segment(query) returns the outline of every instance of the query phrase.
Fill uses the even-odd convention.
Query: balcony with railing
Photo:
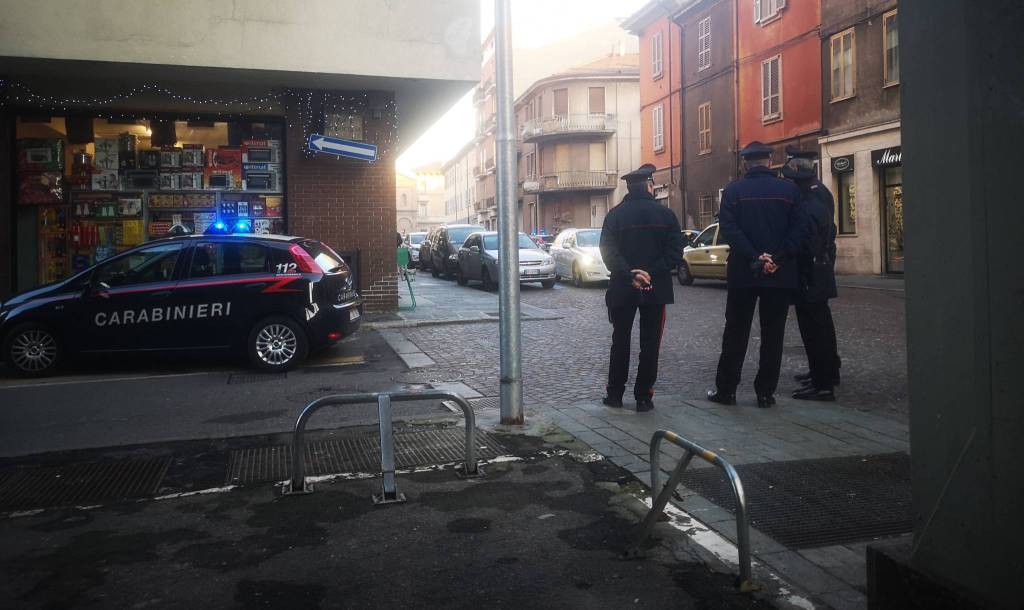
[[[612,115],[602,114],[571,114],[537,118],[527,121],[521,125],[520,134],[522,141],[526,143],[535,143],[563,136],[586,135],[596,136],[613,134],[615,130],[615,120]]]
[[[617,185],[617,176],[615,172],[601,171],[566,171],[543,175],[535,179],[528,178],[522,182],[523,192],[528,193],[581,191],[610,191],[615,189]]]

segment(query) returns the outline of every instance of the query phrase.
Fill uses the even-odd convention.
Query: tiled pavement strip
[[[751,463],[864,455],[908,450],[908,426],[900,421],[833,403],[808,403],[780,397],[776,409],[762,410],[751,407],[753,396],[740,395],[740,406],[725,407],[688,396],[658,394],[654,412],[639,414],[630,409],[609,409],[585,393],[563,403],[565,392],[545,401],[535,392],[526,392],[528,417],[542,417],[596,450],[650,485],[649,440],[656,429],[670,430],[717,453],[735,465]],[[865,608],[865,543],[791,551],[754,529],[751,537],[754,559],[835,609]],[[383,335],[410,367],[432,367],[434,362],[426,352],[437,353],[437,346],[418,345],[409,337],[417,338],[413,326],[489,320],[497,309],[496,296],[482,291],[455,287],[453,282],[421,277],[416,282],[418,309],[400,312],[400,323],[377,324]],[[680,486],[681,501],[672,502],[734,543],[735,519],[730,512]],[[682,449],[663,442],[661,468],[667,475],[682,455]],[[558,319],[557,311],[523,304],[524,321]],[[490,383],[476,383],[470,370],[462,381],[487,394]],[[702,460],[694,459],[690,468],[709,468]]]

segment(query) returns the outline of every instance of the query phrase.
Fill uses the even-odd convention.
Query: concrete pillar
[[[1024,596],[1024,457],[1024,246],[1024,185],[1021,174],[1024,140],[1024,6],[1019,0],[904,0],[899,4],[904,182],[906,193],[906,287],[912,471],[915,523],[913,544],[898,550],[869,549],[869,594],[872,608],[945,607],[1020,607]]]

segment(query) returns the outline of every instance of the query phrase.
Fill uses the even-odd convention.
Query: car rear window
[[[308,240],[301,243],[302,247],[307,251],[324,273],[333,273],[346,266],[343,260],[335,251],[325,244],[317,241]]]

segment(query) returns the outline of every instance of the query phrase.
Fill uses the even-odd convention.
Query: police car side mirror
[[[480,252],[480,248],[479,247],[474,245],[469,248],[470,252],[474,254],[478,254]]]

